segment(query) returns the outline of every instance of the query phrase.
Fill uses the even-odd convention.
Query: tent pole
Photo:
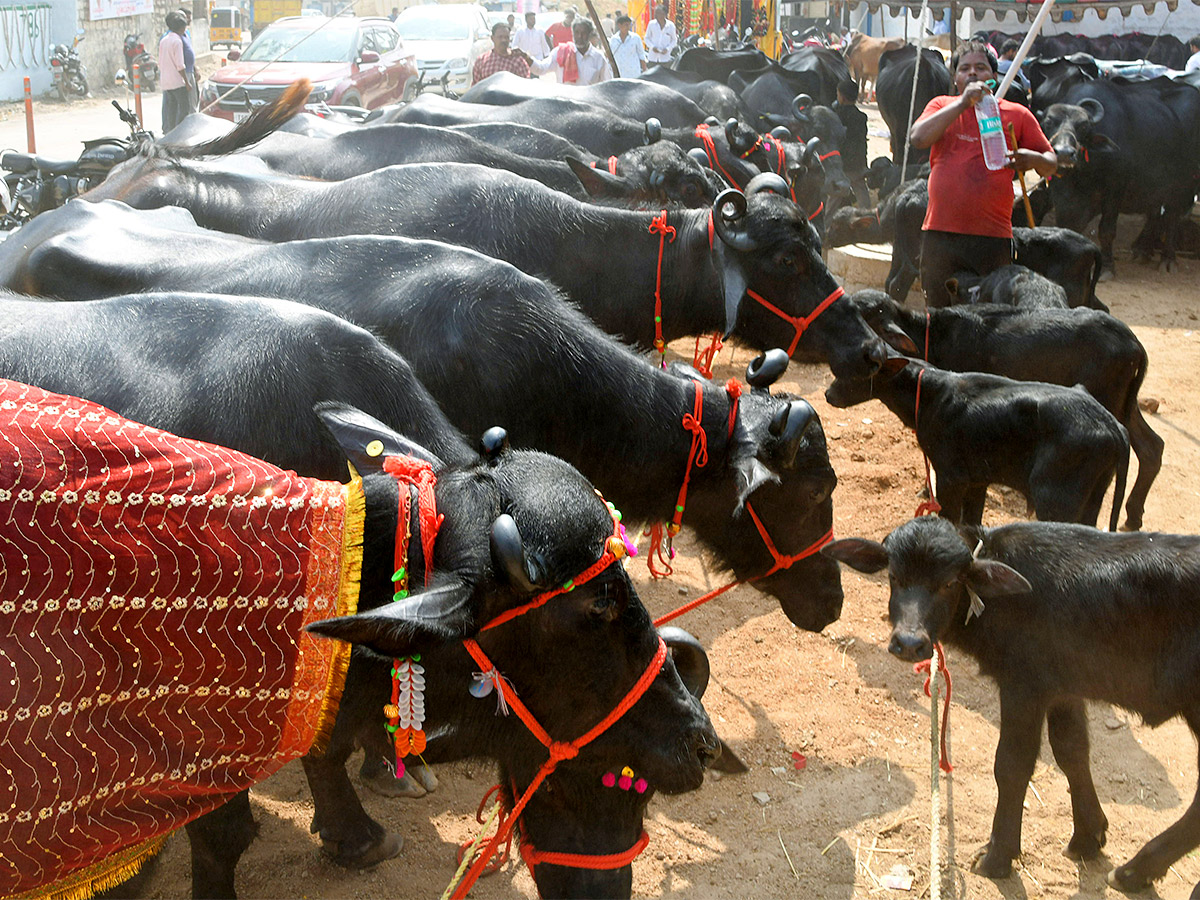
[[[955,54],[957,38],[958,18],[958,10],[956,0],[950,0],[949,12],[950,22],[949,41],[951,58]]]
[[[995,94],[998,101],[1003,98],[1019,70],[1034,40],[1040,32],[1056,0],[1044,0],[1038,13],[1029,31],[1022,42],[1015,56],[1009,69],[1005,74]]]

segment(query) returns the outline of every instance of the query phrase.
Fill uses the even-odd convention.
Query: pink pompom
[[[402,779],[406,772],[406,767],[404,763],[401,759],[397,758],[395,765],[395,777],[398,779]]]
[[[630,776],[622,775],[618,781],[618,786],[623,790],[627,791],[631,788],[633,780]]]
[[[607,772],[602,777],[602,784],[606,787],[613,787],[616,782],[616,778],[615,774],[611,772]]]
[[[638,778],[633,785],[635,791],[639,794],[643,794],[648,788],[648,784],[644,778]]]

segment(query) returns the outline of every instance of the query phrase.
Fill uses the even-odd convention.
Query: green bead
[[[618,510],[614,509],[614,517],[619,524],[622,520],[622,513]]]
[[[396,592],[393,596],[393,601],[399,601],[405,599],[409,596],[409,592],[403,589]]]
[[[401,580],[407,576],[406,567],[402,567],[393,574],[392,579],[393,582],[397,582]]]
[[[398,725],[385,724],[385,727],[388,732],[394,734],[398,729]]]
[[[660,316],[655,316],[653,320],[657,323],[661,323],[662,320]]]
[[[413,654],[411,658],[412,662],[420,662],[421,658],[420,654]]]
[[[681,505],[677,505],[675,508],[677,512],[683,512],[685,507]]]
[[[573,590],[575,585],[573,579],[571,579],[564,583],[563,588],[568,592]]]

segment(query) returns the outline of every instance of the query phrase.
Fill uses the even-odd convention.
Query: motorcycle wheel
[[[86,97],[89,92],[88,84],[85,76],[81,74],[77,74],[72,82],[72,89],[79,97]]]
[[[67,102],[68,98],[65,80],[61,79],[57,83],[57,91],[60,102]]]

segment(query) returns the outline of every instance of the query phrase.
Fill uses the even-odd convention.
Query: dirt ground
[[[679,621],[708,647],[714,676],[703,701],[718,731],[752,770],[743,776],[710,776],[703,788],[686,796],[654,798],[648,813],[649,848],[634,865],[635,897],[744,898],[790,897],[836,900],[873,897],[925,897],[930,889],[930,788],[929,701],[921,693],[922,678],[887,653],[886,581],[846,572],[844,614],[819,635],[798,630],[787,621],[774,601],[750,588],[740,587]],[[1081,866],[1061,855],[1072,830],[1066,781],[1044,746],[1026,805],[1022,858],[1012,878],[994,882],[970,873],[971,857],[988,837],[995,798],[992,764],[999,723],[997,693],[968,660],[952,653],[948,661],[954,678],[949,732],[954,772],[941,778],[942,896],[972,900],[1118,897],[1104,876],[1178,818],[1191,801],[1197,781],[1197,743],[1179,720],[1151,731],[1129,713],[1098,704],[1091,709],[1092,759],[1098,792],[1110,822],[1106,852],[1099,860]],[[313,805],[298,764],[289,765],[250,794],[262,832],[239,866],[237,888],[242,898],[438,897],[454,873],[455,845],[474,836],[474,809],[494,778],[487,765],[476,762],[439,767],[440,790],[419,800],[387,800],[362,791],[369,813],[405,838],[403,854],[366,872],[343,871],[325,859],[309,829]],[[1146,529],[1186,533],[1200,531],[1200,366],[1200,262],[1185,258],[1171,275],[1130,262],[1127,252],[1117,256],[1118,278],[1097,292],[1147,346],[1151,364],[1142,395],[1161,401],[1149,423],[1167,441],[1163,469],[1148,499]],[[822,392],[832,378],[823,366],[793,366],[781,386],[809,398],[822,417],[839,483],[835,496],[836,534],[881,538],[913,513],[923,481],[921,456],[912,435],[878,402],[840,411],[826,405]],[[727,580],[727,573],[707,570],[686,540],[671,581],[650,581],[642,556],[628,567],[643,600],[654,615]],[[144,892],[149,897],[188,896],[189,866],[186,837],[171,838]],[[472,891],[475,898],[536,897],[526,869],[511,863]],[[1186,898],[1200,879],[1200,855],[1193,851],[1144,897]],[[1024,516],[1024,501],[997,493],[991,496],[984,523],[998,524]],[[723,351],[717,378],[741,375],[752,353]],[[897,865],[914,876],[910,890],[884,888],[880,882]],[[802,771],[793,767],[794,750],[808,759]],[[691,357],[682,341],[672,349]]]

